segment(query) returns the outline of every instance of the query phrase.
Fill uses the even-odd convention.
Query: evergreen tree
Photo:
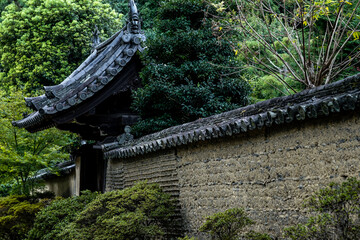
[[[150,30],[153,26],[154,19],[156,16],[157,9],[160,7],[160,1],[156,1],[150,0],[152,1],[144,0],[135,0],[136,3],[139,11],[140,12],[140,16],[143,21],[143,28],[146,31]],[[129,5],[129,0],[103,0],[110,4],[111,7],[117,12],[125,15],[124,20],[128,19],[127,13],[128,15],[129,10],[128,3]]]
[[[211,15],[215,13],[215,8],[210,7],[202,0],[170,0],[161,2],[156,12],[153,28],[147,31],[148,39],[147,43],[148,49],[143,56],[144,68],[141,74],[143,81],[143,88],[134,91],[132,108],[141,115],[142,120],[134,126],[135,132],[139,135],[151,133],[165,128],[233,109],[244,105],[248,103],[249,86],[245,81],[241,80],[238,74],[232,72],[234,53],[228,42],[218,40],[213,34]],[[148,1],[148,5],[156,6],[159,2]],[[155,12],[147,12],[150,16]]]

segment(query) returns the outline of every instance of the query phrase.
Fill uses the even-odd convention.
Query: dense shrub
[[[208,232],[211,236],[215,238],[215,239],[228,240],[236,239],[240,232],[243,228],[254,223],[250,218],[249,219],[243,209],[237,208],[229,209],[224,212],[217,213],[210,216],[206,218],[206,222],[203,224],[199,230],[202,232]]]
[[[29,197],[21,195],[15,195],[11,196],[0,198],[0,240],[20,240],[24,239],[27,233],[32,226],[35,218],[36,213],[40,211],[47,203],[47,199],[41,199],[33,197]]]
[[[307,200],[305,205],[317,214],[311,217],[310,217],[307,223],[294,226],[285,229],[285,236],[295,240],[301,240],[320,239],[318,240],[332,239],[351,240],[360,239],[360,181],[354,178],[350,178],[342,183],[332,183],[327,187],[317,192]]]
[[[250,225],[256,223],[249,218],[244,210],[240,208],[232,208],[234,209],[229,209],[224,212],[220,212],[212,215],[206,218],[206,222],[200,227],[199,231],[209,233],[213,239],[226,240],[244,239],[261,240],[271,240],[270,236],[252,231],[245,233],[244,228]]]
[[[33,227],[29,233],[28,239],[34,240],[36,239],[40,240],[44,240],[59,239],[58,236],[66,225],[72,222],[81,211],[99,194],[95,193],[92,193],[89,191],[84,191],[81,196],[77,196],[69,198],[59,198],[54,201],[47,207],[41,210],[37,215]]]
[[[142,182],[131,188],[119,191],[108,192],[97,196],[97,198],[87,205],[84,211],[77,215],[74,221],[63,228],[61,233],[57,235],[61,239],[74,239],[81,240],[88,239],[105,240],[137,239],[146,239],[152,237],[157,237],[165,234],[170,218],[173,214],[174,208],[170,196],[162,192],[159,186]]]

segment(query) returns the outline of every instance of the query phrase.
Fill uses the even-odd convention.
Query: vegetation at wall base
[[[40,210],[46,206],[51,199],[45,198],[40,198],[36,196],[13,195],[9,196],[0,198],[0,240],[21,240],[25,239],[28,232],[31,228],[33,224],[36,215]],[[51,198],[54,196],[48,195],[46,196]]]
[[[350,178],[341,183],[332,183],[327,187],[318,191],[305,202],[305,206],[306,206],[317,214],[312,217],[310,217],[307,223],[294,226],[285,229],[285,236],[293,240],[318,240],[332,239],[353,240],[360,239],[360,181],[355,178]]]
[[[247,226],[254,224],[254,223],[247,215],[243,209],[239,208],[235,208],[233,209],[229,209],[223,212],[216,213],[206,218],[205,223],[198,229],[202,232],[207,232],[216,239],[227,240],[237,239],[242,230]]]
[[[40,211],[37,215],[32,228],[28,234],[28,240],[52,240],[59,239],[58,236],[66,225],[74,221],[78,214],[85,209],[85,207],[99,195],[97,192],[93,193],[89,191],[83,191],[80,196],[76,196],[68,198],[58,198],[52,201],[50,205]]]
[[[36,196],[22,196],[16,195],[0,198],[0,240],[14,240],[27,239],[31,240],[74,239],[82,240],[93,239],[132,239],[136,237],[140,240],[164,235],[169,228],[169,221],[174,213],[174,207],[169,195],[163,193],[158,185],[141,182],[133,187],[103,194],[87,192],[83,192],[81,196],[64,199],[60,198],[52,200],[53,195],[46,193],[41,193]],[[318,215],[309,218],[307,223],[294,226],[285,229],[285,237],[295,240],[323,240],[333,239],[352,240],[359,239],[360,235],[359,213],[360,209],[360,181],[354,178],[350,178],[342,183],[331,183],[329,187],[322,189],[314,194],[305,204]],[[264,240],[274,239],[267,234],[251,231],[251,227],[254,223],[242,208],[235,208],[209,216],[199,230],[210,235],[212,239],[231,240],[239,239]],[[186,237],[180,239],[184,240],[197,239]]]
[[[206,218],[205,223],[200,227],[199,231],[208,233],[213,238],[211,239],[228,240],[244,239],[255,240],[271,240],[271,237],[269,235],[252,231],[248,231],[247,227],[255,223],[255,222],[248,217],[244,209],[240,208],[232,208],[234,209],[229,209],[223,212],[216,213]]]
[[[37,214],[35,221],[34,226],[29,233],[28,240],[52,240],[61,239],[96,240],[147,239],[161,236],[167,233],[167,229],[173,225],[169,220],[174,216],[174,205],[169,195],[164,193],[158,185],[141,182],[134,186],[123,190],[108,192],[101,194],[84,192],[81,196],[55,200],[47,207]]]
[[[310,217],[306,223],[290,227],[284,228],[284,238],[295,240],[327,240],[331,239],[346,240],[355,240],[360,239],[360,181],[353,177],[347,179],[341,183],[330,183],[328,187],[321,189],[313,194],[309,199],[304,200],[305,205],[314,215]],[[199,231],[208,233],[213,239],[230,240],[241,239],[264,240],[269,240],[273,239],[268,234],[256,232],[249,230],[248,226],[256,223],[249,218],[244,210],[240,208],[229,209],[224,212],[217,213],[207,217],[205,223],[200,227]],[[185,236],[184,240],[190,238]]]

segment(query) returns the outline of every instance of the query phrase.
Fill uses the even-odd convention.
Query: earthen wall
[[[243,207],[257,223],[254,229],[280,236],[283,227],[304,221],[306,214],[302,206],[303,201],[313,193],[333,181],[339,182],[349,177],[354,176],[358,177],[360,172],[360,140],[359,113],[347,112],[338,115],[270,127],[235,136],[214,140],[201,142],[165,151],[161,151],[134,158],[110,160],[108,164],[107,183],[107,190],[120,189],[131,185],[137,181],[147,179],[151,182],[157,182],[167,191],[179,200],[184,227],[189,235],[198,235],[197,229],[201,226],[206,216],[231,208],[238,207]]]
[[[46,180],[45,183],[45,189],[55,193],[56,196],[68,197],[77,195],[77,191],[76,193],[77,188],[75,171],[72,171],[72,172],[64,176],[59,176],[55,178],[51,178]]]

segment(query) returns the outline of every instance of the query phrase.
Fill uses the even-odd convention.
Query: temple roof
[[[84,113],[76,108],[95,96],[109,85],[111,85],[112,81],[127,68],[130,62],[137,51],[142,51],[143,47],[141,45],[146,39],[142,31],[136,6],[133,0],[129,0],[129,5],[130,9],[129,20],[127,26],[102,43],[96,46],[91,54],[74,72],[58,85],[44,87],[45,94],[37,97],[25,98],[26,105],[35,111],[23,119],[13,122],[14,126],[28,129],[31,133],[55,126],[60,122],[54,118],[63,118],[64,114],[72,113],[71,118],[74,119]],[[102,101],[93,101],[93,104],[98,104]]]
[[[105,159],[124,158],[132,157],[197,142],[243,134],[258,129],[300,121],[322,117],[329,117],[336,113],[349,111],[353,111],[360,108],[360,73],[337,82],[311,89],[305,90],[296,94],[272,99],[216,115],[201,119],[181,125],[168,128],[159,132],[145,136],[136,140],[127,142],[124,145],[117,142],[102,145]]]
[[[46,180],[47,179],[56,178],[60,176],[65,176],[69,174],[75,170],[75,162],[74,160],[70,160],[65,162],[57,164],[56,167],[58,170],[57,172],[53,172],[46,168],[39,170],[36,174],[35,179],[42,179]]]

